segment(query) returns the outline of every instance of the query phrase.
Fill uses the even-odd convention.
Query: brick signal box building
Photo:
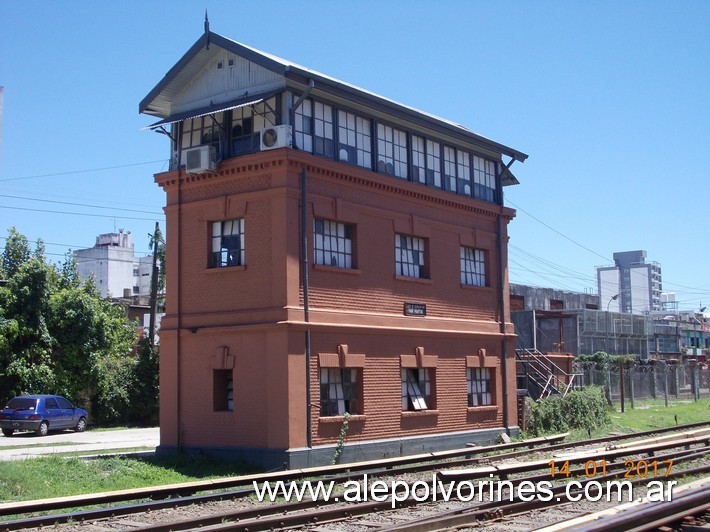
[[[299,467],[331,462],[345,420],[349,421],[341,460],[358,460],[448,448],[491,440],[504,429],[517,430],[514,334],[507,306],[507,226],[515,211],[503,206],[503,186],[517,183],[509,165],[528,156],[459,126],[206,31],[140,104],[140,111],[162,119],[149,127],[168,136],[171,148],[170,170],[154,177],[167,194],[167,313],[161,324],[160,395],[160,450],[227,454],[269,467]]]

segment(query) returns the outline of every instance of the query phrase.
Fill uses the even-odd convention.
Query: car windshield
[[[6,407],[7,409],[18,410],[34,410],[36,405],[37,400],[30,398],[14,398],[9,401]]]

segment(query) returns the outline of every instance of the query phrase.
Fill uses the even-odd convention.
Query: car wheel
[[[4,436],[9,437],[14,433],[14,430],[12,429],[2,429],[2,432]]]
[[[77,432],[83,432],[86,430],[87,424],[86,419],[87,418],[81,417],[78,422],[75,428],[76,433]]]
[[[47,421],[42,421],[35,433],[39,436],[45,436],[47,435],[49,431],[49,427]]]

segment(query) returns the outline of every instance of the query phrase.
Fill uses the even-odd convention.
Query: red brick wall
[[[350,274],[309,265],[311,323],[313,354],[311,362],[312,404],[319,405],[318,352],[332,353],[339,344],[348,344],[350,352],[365,354],[363,386],[364,414],[350,422],[349,441],[498,427],[502,425],[502,374],[498,361],[495,408],[469,410],[466,405],[466,358],[485,348],[489,356],[500,357],[497,215],[502,214],[505,227],[513,211],[285,149],[224,161],[217,175],[189,176],[175,171],[155,176],[167,194],[167,313],[161,327],[161,443],[170,445],[290,448],[306,445],[306,421],[303,306],[300,278],[300,170],[308,164],[309,207],[308,212],[309,263],[312,258],[313,215],[355,224],[357,228],[357,271]],[[400,355],[413,355],[416,347],[424,347],[426,354],[439,356],[436,372],[437,414],[401,414]],[[211,222],[238,217],[245,218],[246,266],[208,269]],[[394,235],[396,231],[429,239],[430,280],[421,281],[394,278]],[[212,411],[212,371],[225,365],[215,359],[226,348],[234,368],[235,412]],[[478,247],[487,250],[488,287],[461,287],[459,280],[459,245]],[[315,407],[311,414],[314,444],[335,442],[341,423],[321,420]],[[510,424],[515,426],[515,369],[512,336],[508,348]],[[427,317],[405,317],[403,302],[426,303]]]

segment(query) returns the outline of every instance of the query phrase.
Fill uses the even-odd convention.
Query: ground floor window
[[[233,411],[234,407],[233,394],[233,372],[230,368],[229,370],[214,370],[213,375],[213,407],[214,411]]]
[[[432,375],[429,368],[401,368],[401,387],[402,411],[415,411],[431,409],[434,407],[432,393]]]
[[[492,397],[491,372],[490,368],[467,368],[468,407],[484,406],[493,404]]]
[[[320,416],[323,417],[343,415],[346,413],[353,414],[360,414],[360,409],[358,387],[358,370],[353,368],[320,368]]]

